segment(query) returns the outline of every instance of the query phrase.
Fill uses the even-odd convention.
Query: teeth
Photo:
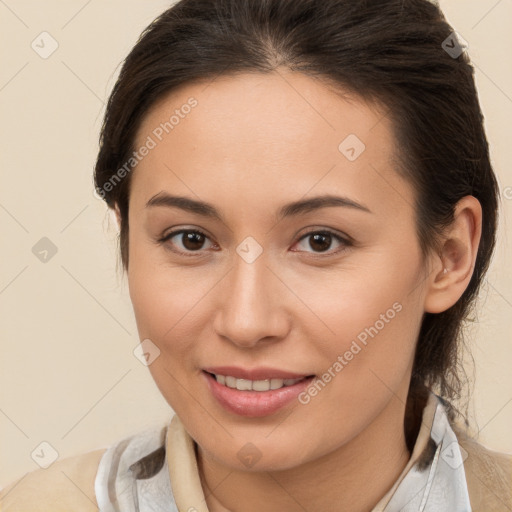
[[[284,380],[280,379],[270,379],[270,389],[272,390],[281,388],[284,384]]]
[[[228,387],[233,389],[253,391],[266,391],[278,389],[286,386],[290,386],[304,379],[303,378],[295,379],[270,379],[253,381],[245,379],[238,379],[231,376],[215,375],[217,382]]]
[[[252,383],[250,380],[240,379],[236,379],[236,389],[241,390],[252,390]]]

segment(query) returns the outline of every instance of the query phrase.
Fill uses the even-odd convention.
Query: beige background
[[[125,279],[116,270],[116,230],[103,203],[92,194],[92,171],[104,105],[123,60],[144,27],[171,3],[163,0],[0,0],[0,29],[2,60],[0,71],[1,145],[0,234],[3,246],[0,273],[2,356],[0,362],[0,487],[38,467],[30,455],[45,440],[63,457],[106,446],[114,441],[169,418],[173,412],[160,395],[147,370],[132,354],[138,339]],[[510,221],[512,214],[512,151],[510,121],[512,117],[512,34],[512,0],[445,0],[440,3],[449,21],[468,43],[473,62],[495,169],[500,182],[502,206],[498,248],[483,292],[478,322],[470,333],[476,373],[473,422],[480,431],[480,440],[492,448],[512,453],[512,342],[512,287]],[[44,30],[50,33],[60,46],[51,56],[43,60],[30,45]],[[58,252],[44,264],[32,253],[32,248],[42,237],[50,238]]]

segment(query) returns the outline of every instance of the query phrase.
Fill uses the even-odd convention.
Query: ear
[[[425,312],[438,313],[445,311],[455,304],[465,291],[472,277],[481,235],[482,211],[480,203],[474,196],[469,195],[464,197],[457,203],[454,214],[454,221],[444,234],[441,252],[433,257],[433,266],[429,278],[424,304]]]

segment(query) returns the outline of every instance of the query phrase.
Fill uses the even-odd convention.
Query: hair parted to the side
[[[328,84],[385,107],[393,126],[396,143],[397,171],[412,184],[416,194],[416,217],[418,239],[424,256],[431,250],[439,250],[439,234],[452,222],[455,205],[464,195],[473,195],[480,201],[483,210],[482,233],[473,275],[467,289],[455,305],[440,314],[424,314],[418,341],[409,396],[432,389],[448,400],[451,417],[455,414],[449,402],[459,398],[462,388],[460,357],[464,321],[470,314],[494,249],[497,223],[498,187],[492,168],[471,64],[466,51],[454,58],[441,45],[453,32],[436,3],[422,0],[181,0],[154,20],[144,31],[125,61],[107,104],[94,176],[96,189],[112,209],[117,204],[121,213],[120,250],[123,267],[128,270],[128,215],[131,172],[123,173],[124,179],[114,186],[106,186],[116,172],[129,161],[134,149],[134,138],[145,114],[156,101],[183,84],[250,72],[267,73],[283,67],[324,80]]]

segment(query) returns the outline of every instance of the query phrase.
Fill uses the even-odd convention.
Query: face
[[[415,346],[424,309],[424,268],[415,229],[413,188],[398,175],[393,160],[394,140],[391,126],[383,111],[353,96],[341,96],[324,83],[298,73],[284,71],[279,74],[246,74],[185,86],[156,103],[141,123],[135,145],[144,154],[133,172],[129,209],[129,288],[141,341],[149,339],[150,354],[158,355],[149,367],[157,386],[197,443],[212,457],[229,467],[249,469],[240,454],[249,447],[261,455],[257,470],[291,468],[339,449],[373,426],[386,410],[400,411],[406,399]],[[204,370],[224,366],[248,370],[266,368],[312,378],[272,391],[230,390],[214,381]],[[323,205],[313,199],[330,196],[332,201]],[[167,195],[189,199],[179,205]],[[270,374],[252,374],[257,381]],[[190,207],[192,201],[209,205]]]

